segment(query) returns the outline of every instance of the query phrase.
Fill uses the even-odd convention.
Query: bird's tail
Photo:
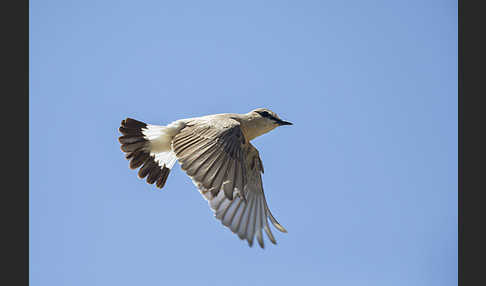
[[[137,175],[142,179],[147,177],[146,181],[150,184],[156,183],[157,187],[162,188],[165,184],[170,171],[177,159],[171,148],[171,142],[174,135],[173,127],[165,126],[151,125],[131,118],[127,118],[121,122],[119,130],[122,136],[118,137],[121,144],[121,150],[126,153],[126,158],[130,161],[129,165],[131,169],[136,169],[140,167]]]

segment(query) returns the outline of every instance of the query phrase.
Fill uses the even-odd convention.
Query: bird
[[[262,228],[272,243],[276,244],[275,238],[269,226],[268,219],[279,232],[287,233],[286,229],[275,219],[267,204],[262,183],[263,165],[258,151],[250,141],[280,126],[293,124],[283,120],[274,112],[266,108],[257,108],[245,114],[229,113],[216,114],[177,120],[165,126],[149,124],[130,118],[121,121],[119,142],[131,169],[138,169],[138,177],[142,179],[146,178],[146,182],[162,189],[174,164],[178,161],[182,169],[191,179],[201,194],[207,201],[216,218],[242,240],[246,240],[249,246],[252,247],[255,236],[261,248],[264,248]]]

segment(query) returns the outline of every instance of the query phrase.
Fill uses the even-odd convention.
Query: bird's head
[[[268,132],[274,129],[279,126],[286,125],[292,125],[292,123],[283,120],[279,118],[277,114],[270,110],[266,108],[258,108],[251,111],[247,114],[248,118],[248,121],[244,123],[244,128],[248,137],[248,140],[252,140],[252,139]]]

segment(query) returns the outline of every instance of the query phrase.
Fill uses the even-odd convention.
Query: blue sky
[[[457,1],[44,1],[30,1],[30,285],[339,285],[457,285]],[[268,107],[295,125],[278,128],[254,141],[265,167],[263,179],[267,200],[274,215],[290,231],[285,235],[274,230],[278,244],[251,248],[217,221],[202,196],[176,163],[163,191],[142,181],[130,170],[117,141],[119,122],[127,116],[161,126],[178,119],[225,112],[244,113],[258,107]]]

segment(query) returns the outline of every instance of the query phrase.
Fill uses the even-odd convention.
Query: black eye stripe
[[[263,112],[257,112],[263,117],[268,118],[272,118],[273,116],[266,111],[261,111]]]
[[[280,121],[280,120],[272,115],[266,111],[261,111],[263,112],[258,112],[262,117],[267,118],[268,118],[277,122]]]

